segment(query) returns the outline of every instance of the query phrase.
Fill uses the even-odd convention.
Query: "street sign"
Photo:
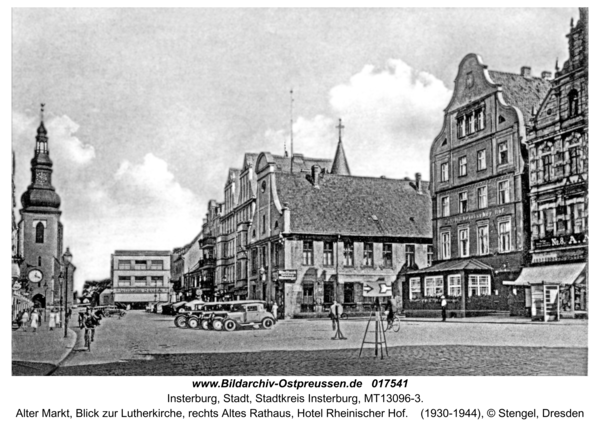
[[[297,270],[280,270],[278,271],[277,272],[277,276],[276,280],[280,281],[284,281],[295,282],[297,278]]]
[[[380,297],[384,296],[391,297],[392,295],[392,286],[385,283],[385,280],[382,278],[381,280],[377,281],[368,282],[363,285],[363,297]]]

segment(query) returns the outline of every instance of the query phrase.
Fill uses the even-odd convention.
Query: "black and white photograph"
[[[135,394],[137,379],[154,376],[158,385],[171,384],[160,377],[295,379],[369,379],[396,379],[400,386],[410,377],[443,377],[444,385],[487,377],[518,377],[516,389],[536,391],[536,378],[586,378],[593,369],[588,353],[589,281],[589,14],[588,7],[404,8],[399,4],[386,7],[302,8],[107,7],[103,8],[14,7],[10,9],[11,141],[10,165],[12,189],[11,379],[74,378],[89,386],[104,376]],[[369,409],[361,394],[358,402],[342,401],[344,408]],[[242,404],[249,387],[232,402]]]

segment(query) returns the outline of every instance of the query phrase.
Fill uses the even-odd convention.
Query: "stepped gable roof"
[[[532,109],[537,110],[551,87],[551,82],[542,78],[534,77],[525,77],[518,74],[489,70],[489,74],[492,80],[496,83],[502,85],[502,94],[507,104],[518,108],[522,113],[526,123],[533,119]]]
[[[319,188],[314,187],[304,174],[275,173],[278,198],[282,205],[286,204],[290,210],[291,233],[335,234],[361,236],[390,236],[428,238],[432,238],[431,211],[431,199],[427,182],[421,182],[421,194],[417,190],[413,181],[403,180],[324,174],[319,181]]]
[[[478,260],[474,259],[464,259],[460,260],[453,260],[442,262],[437,264],[420,270],[415,272],[422,273],[429,273],[449,271],[472,270],[493,270],[492,267]]]

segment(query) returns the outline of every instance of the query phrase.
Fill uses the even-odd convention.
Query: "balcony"
[[[199,268],[215,268],[216,264],[216,259],[213,257],[206,257],[208,258],[201,259],[199,262]]]
[[[201,249],[210,248],[210,247],[214,247],[216,242],[216,238],[212,237],[208,237],[199,241],[199,245]]]

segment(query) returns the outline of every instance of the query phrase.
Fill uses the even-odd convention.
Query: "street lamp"
[[[69,279],[68,272],[69,266],[72,260],[72,255],[67,247],[66,252],[62,255],[63,263],[65,270],[65,278],[64,309],[64,337],[67,338],[68,328],[67,308],[68,304],[68,285]],[[61,298],[62,300],[62,295]]]

